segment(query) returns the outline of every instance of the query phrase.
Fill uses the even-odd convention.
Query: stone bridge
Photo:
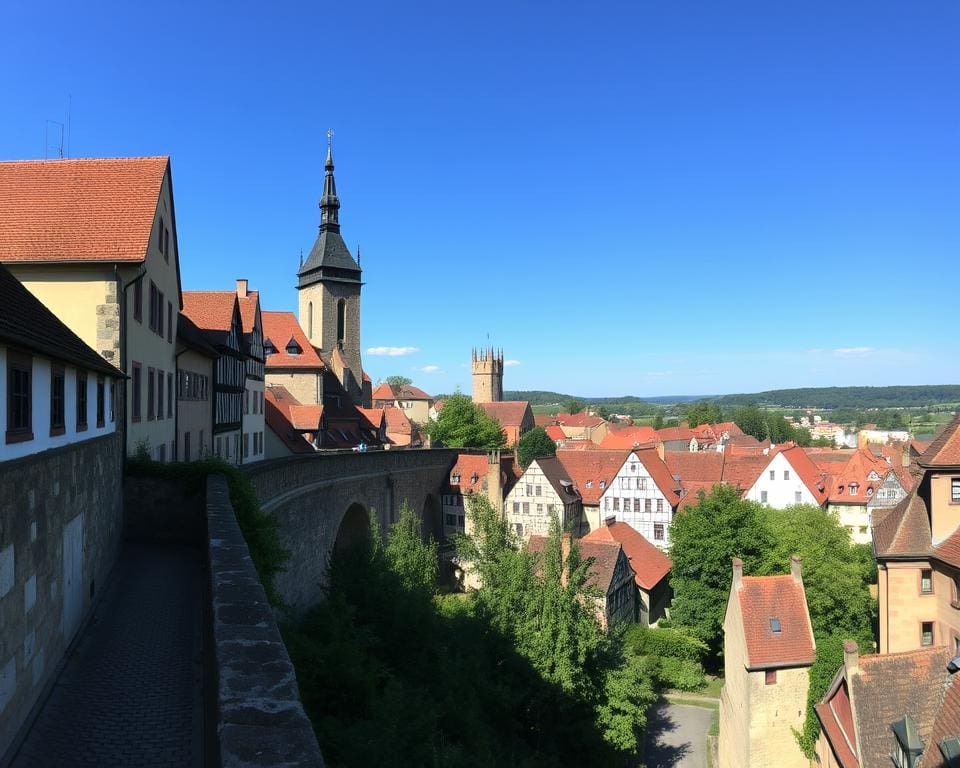
[[[271,460],[244,467],[251,480],[263,510],[273,513],[278,520],[281,543],[291,552],[286,572],[277,576],[276,585],[283,599],[295,613],[301,613],[320,601],[326,581],[329,558],[334,548],[368,531],[370,518],[375,514],[383,531],[398,518],[401,506],[405,502],[422,517],[425,531],[439,539],[441,530],[439,495],[459,452],[453,449],[420,449],[351,453],[321,453]]]

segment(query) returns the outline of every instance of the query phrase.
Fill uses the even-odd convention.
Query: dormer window
[[[593,481],[592,480],[588,480],[586,483],[586,488],[590,489],[593,485]]]
[[[874,491],[873,487],[868,487],[866,491],[867,496],[869,497],[873,495]]]
[[[459,485],[461,477],[460,473],[456,472],[452,474],[451,479],[451,484],[455,485]]]
[[[291,337],[287,344],[285,349],[287,354],[295,356],[302,354],[302,349],[297,342],[295,338]]]
[[[606,485],[605,480],[600,480],[599,485],[600,489],[604,489]]]
[[[478,473],[474,472],[471,476],[471,484],[475,484],[478,481],[479,477]]]
[[[857,483],[851,483],[849,486],[849,495],[853,496],[857,495],[859,487]]]
[[[271,355],[276,354],[277,350],[272,342],[269,338],[264,341],[263,346],[264,354],[268,356]]]
[[[902,720],[894,722],[891,726],[894,736],[894,740],[891,758],[896,768],[915,768],[923,751],[923,746],[915,723],[910,715],[906,715]]]

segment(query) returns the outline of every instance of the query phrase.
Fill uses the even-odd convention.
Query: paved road
[[[190,766],[202,763],[203,720],[202,715],[201,558],[198,550],[174,546],[156,547],[128,544],[123,552],[99,604],[14,762],[13,768],[41,767],[46,768],[96,766]]]
[[[670,703],[662,700],[651,712],[647,733],[647,743],[644,763],[649,768],[706,768],[706,734],[709,729],[713,713],[713,709]]]

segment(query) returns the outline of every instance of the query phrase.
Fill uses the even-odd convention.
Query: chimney
[[[856,642],[852,640],[845,640],[843,645],[844,657],[844,665],[845,675],[849,677],[859,671],[859,661],[858,646]]]
[[[742,589],[743,563],[740,558],[734,557],[732,561],[733,579],[732,584],[733,588],[739,591]]]
[[[802,577],[801,558],[797,555],[791,555],[791,574],[794,580],[802,584]]]
[[[248,291],[248,279],[237,279],[236,284],[237,294],[238,298],[246,298]]]
[[[486,482],[486,491],[488,499],[493,507],[499,514],[503,514],[503,477],[501,469],[501,456],[499,451],[493,451],[488,453],[488,464]]]
[[[665,460],[664,456],[666,455],[664,453],[665,449],[664,444],[662,440],[657,440],[656,446],[658,455],[661,460]]]
[[[613,525],[616,521],[616,515],[609,515],[604,518],[604,524],[608,527]]]

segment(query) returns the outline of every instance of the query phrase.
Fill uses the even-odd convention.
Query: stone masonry
[[[104,358],[115,365],[120,366],[119,352],[120,348],[120,306],[118,300],[118,291],[116,281],[106,283],[105,303],[96,306],[97,334],[96,351],[101,354]]]
[[[0,464],[0,628],[0,757],[8,750],[29,713],[50,682],[52,675],[73,636],[67,636],[63,627],[64,527],[82,515],[82,597],[77,608],[81,616],[86,614],[96,590],[102,586],[118,555],[123,531],[122,436],[119,432]]]

